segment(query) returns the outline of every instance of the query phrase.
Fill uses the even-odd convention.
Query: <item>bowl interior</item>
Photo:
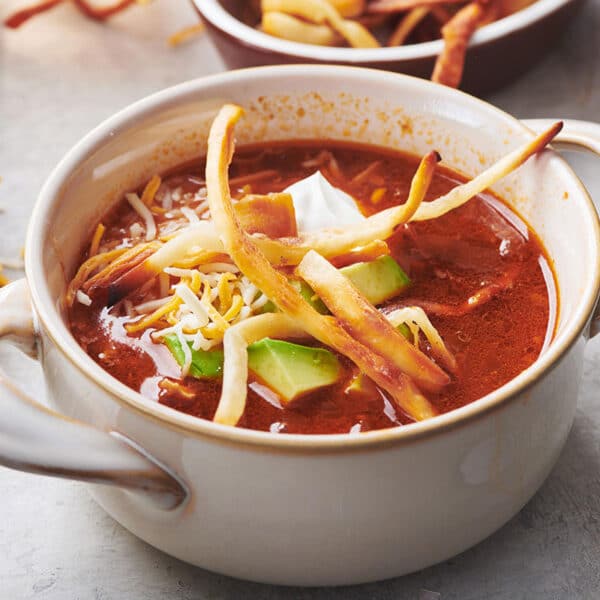
[[[27,268],[36,306],[46,327],[87,370],[99,368],[77,345],[67,330],[61,300],[97,221],[125,192],[142,184],[148,177],[205,154],[210,122],[224,101],[240,103],[247,111],[236,132],[238,145],[253,141],[310,138],[344,140],[387,146],[420,155],[434,148],[441,153],[446,164],[465,175],[473,176],[515,147],[531,138],[531,133],[511,117],[468,95],[405,76],[352,68],[299,66],[267,68],[241,71],[184,84],[141,101],[100,126],[67,155],[46,184],[32,220],[27,249]],[[552,151],[546,151],[494,186],[494,190],[522,215],[539,235],[552,258],[560,292],[560,309],[556,338],[540,362],[553,360],[589,315],[596,294],[598,274],[596,223],[588,196],[565,162]],[[529,375],[525,372],[504,388],[526,383]],[[122,395],[131,395],[131,391],[114,381],[114,388]]]

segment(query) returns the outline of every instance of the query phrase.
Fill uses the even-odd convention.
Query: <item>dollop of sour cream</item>
[[[292,196],[299,231],[307,232],[330,227],[338,227],[358,223],[365,219],[358,208],[354,199],[347,193],[331,185],[321,172],[317,171],[312,175],[293,184],[283,191]]]

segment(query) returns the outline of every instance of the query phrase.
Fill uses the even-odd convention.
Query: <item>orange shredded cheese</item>
[[[374,190],[371,195],[370,199],[373,204],[377,204],[383,199],[387,192],[387,188],[383,187],[379,187]]]
[[[160,177],[155,174],[148,182],[145,187],[142,194],[141,200],[145,205],[149,207],[153,202],[156,194],[160,186],[162,181]]]
[[[180,297],[175,296],[167,303],[150,314],[137,321],[125,325],[126,330],[130,333],[133,333],[141,331],[153,325],[163,317],[178,307],[182,301]]]
[[[103,236],[105,232],[106,228],[102,223],[99,223],[96,229],[94,234],[90,245],[89,256],[92,257],[98,254],[100,243]]]
[[[170,36],[167,41],[169,46],[174,47],[178,46],[203,33],[205,29],[205,26],[203,22],[190,26],[184,28],[176,32]]]

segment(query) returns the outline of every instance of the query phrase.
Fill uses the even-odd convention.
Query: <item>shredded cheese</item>
[[[168,41],[169,46],[174,47],[178,46],[199,35],[204,32],[205,26],[203,22],[198,23],[198,24],[184,28],[180,30],[169,36]]]
[[[90,257],[94,256],[98,254],[100,243],[106,229],[106,228],[101,222],[97,226],[90,245],[89,255]]]
[[[91,298],[81,290],[77,290],[76,294],[76,298],[78,302],[86,306],[91,306],[92,302]]]
[[[158,175],[154,175],[149,181],[146,185],[143,191],[141,199],[142,203],[146,206],[150,207],[153,202],[157,192],[161,184],[161,179]]]
[[[189,222],[192,225],[200,222],[200,220],[197,213],[192,209],[185,206],[181,208],[182,215],[183,214]]]
[[[133,193],[126,193],[126,199],[132,207],[145,222],[146,232],[145,238],[147,242],[156,239],[157,229],[153,215],[146,205],[142,202],[137,194]]]
[[[191,289],[185,284],[185,283],[181,283],[175,286],[175,290],[178,297],[183,301],[185,306],[195,315],[198,323],[196,329],[206,326],[209,321],[208,313],[205,307]]]

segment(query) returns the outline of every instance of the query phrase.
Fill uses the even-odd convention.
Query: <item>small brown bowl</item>
[[[243,23],[241,17],[246,2],[242,0],[191,0],[194,6],[206,23],[209,35],[228,68],[233,69],[263,65],[301,63],[324,63],[376,68],[409,74],[429,79],[435,60],[442,49],[442,40],[390,48],[362,49],[318,46],[287,41],[261,32]],[[461,88],[472,93],[481,95],[502,87],[525,72],[541,59],[556,42],[584,0],[538,0],[527,8],[481,28],[473,37],[468,51]]]

